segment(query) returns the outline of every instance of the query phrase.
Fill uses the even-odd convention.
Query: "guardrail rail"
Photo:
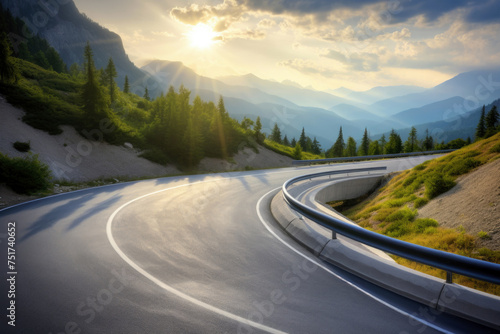
[[[402,153],[392,154],[375,155],[363,156],[349,157],[329,158],[325,159],[303,160],[293,160],[291,165],[303,165],[320,164],[336,162],[356,161],[365,160],[383,159],[408,157],[426,155],[442,154],[449,153],[455,151],[455,149],[448,149],[446,150],[427,151],[421,152]]]
[[[447,283],[452,283],[452,277],[453,273],[462,275],[497,284],[500,284],[500,265],[493,263],[425,247],[396,239],[353,225],[347,223],[309,207],[297,200],[289,193],[288,188],[294,184],[301,181],[331,175],[338,174],[366,172],[386,170],[386,167],[374,167],[370,168],[364,168],[324,172],[300,176],[291,179],[285,182],[282,187],[283,196],[288,205],[297,212],[334,232],[354,240],[389,253],[395,255],[445,270],[447,273]]]

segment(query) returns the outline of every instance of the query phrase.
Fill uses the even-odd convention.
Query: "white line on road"
[[[207,310],[218,314],[233,320],[253,327],[264,331],[270,333],[282,334],[283,332],[256,322],[251,321],[201,301],[190,296],[168,285],[149,273],[132,260],[120,249],[115,240],[112,233],[112,224],[115,217],[121,210],[132,203],[152,195],[171,190],[196,184],[219,181],[220,179],[215,180],[203,181],[181,185],[157,191],[138,197],[124,204],[114,211],[107,221],[106,230],[108,239],[114,249],[121,258],[139,273],[163,289],[183,299]],[[222,180],[229,180],[226,178]]]
[[[268,231],[277,239],[287,247],[300,256],[304,258],[350,286],[355,289],[361,292],[387,307],[407,317],[432,328],[443,333],[449,334],[453,334],[453,332],[448,331],[423,319],[417,317],[398,308],[379,298],[375,296],[369,292],[341,277],[319,262],[302,253],[291,245],[286,242],[275,233],[270,227],[263,217],[260,212],[260,206],[263,199],[273,192],[274,192],[282,187],[278,187],[268,192],[260,198],[256,205],[256,210],[259,218],[261,222]]]

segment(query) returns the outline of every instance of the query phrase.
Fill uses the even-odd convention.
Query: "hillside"
[[[419,210],[418,217],[425,218],[432,218],[438,221],[442,227],[453,228],[459,228],[461,225],[469,234],[477,236],[482,231],[488,234],[477,240],[480,247],[487,247],[496,251],[500,251],[500,159],[483,166],[472,172],[457,179],[457,185],[448,192],[437,197]]]
[[[500,228],[499,192],[500,180],[498,169],[500,165],[500,132],[490,138],[481,140],[440,158],[428,161],[396,176],[384,186],[376,191],[367,199],[343,212],[347,216],[363,227],[388,236],[424,246],[475,258],[500,263],[500,248],[498,232]],[[500,294],[500,287],[458,276],[456,283],[482,289],[491,293]],[[396,262],[439,277],[446,275],[443,271],[400,258],[396,258]]]
[[[27,32],[24,37],[28,37],[31,33],[46,39],[52,47],[56,49],[68,67],[74,63],[83,65],[83,51],[87,41],[91,43],[94,53],[96,68],[104,68],[107,64],[110,57],[113,59],[118,73],[117,84],[123,88],[125,74],[129,78],[132,92],[142,95],[146,84],[152,96],[159,95],[165,88],[160,88],[153,78],[143,72],[131,62],[124,48],[121,36],[103,27],[80,12],[72,0],[58,1],[49,1],[25,0],[21,1],[13,0],[2,0],[2,8],[9,9],[13,16],[22,18],[31,32]],[[47,21],[42,21],[43,25],[37,22],[45,13],[49,14]]]
[[[63,133],[56,135],[50,135],[44,131],[35,129],[21,121],[26,112],[7,103],[4,97],[0,96],[0,153],[13,157],[25,157],[31,154],[37,154],[40,161],[48,165],[55,183],[59,184],[43,195],[75,190],[84,187],[125,180],[141,178],[160,177],[169,175],[182,174],[174,165],[163,166],[140,157],[141,150],[128,146],[111,145],[103,142],[90,142],[79,134],[70,126],[62,126]],[[258,169],[290,166],[292,159],[279,154],[260,146],[257,152],[249,148],[244,149],[228,160],[212,158],[203,158],[198,167],[198,172],[222,172],[249,169]],[[12,205],[40,197],[40,195],[25,195],[17,194],[4,185],[0,184],[0,209]],[[24,142],[29,142],[31,147],[30,153],[19,152],[12,146],[15,141]]]

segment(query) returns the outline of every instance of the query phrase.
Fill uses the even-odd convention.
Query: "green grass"
[[[289,157],[293,159],[294,159],[294,155],[293,154],[294,148],[277,143],[268,139],[267,138],[264,142],[264,147],[265,147],[275,152]],[[313,153],[303,151],[302,154],[302,160],[310,160],[323,159],[324,157],[320,155],[312,154]]]
[[[361,226],[379,233],[420,245],[493,262],[500,263],[500,252],[493,251],[485,248],[478,248],[476,240],[492,238],[484,230],[476,235],[469,235],[463,227],[452,229],[440,227],[436,220],[416,217],[419,209],[437,196],[444,194],[454,186],[458,177],[472,171],[480,166],[499,159],[500,133],[492,137],[472,144],[438,159],[430,160],[409,170],[402,172],[395,176],[383,187],[379,189],[367,200],[347,210],[343,214],[355,221]],[[457,275],[454,282],[494,294],[500,295],[500,286],[493,285]],[[397,263],[443,278],[447,275],[444,271],[401,258],[396,257]]]

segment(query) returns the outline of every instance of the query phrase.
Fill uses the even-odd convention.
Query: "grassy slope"
[[[483,248],[476,248],[476,242],[477,236],[468,235],[463,228],[451,229],[439,227],[438,222],[432,219],[420,219],[416,218],[419,208],[440,194],[445,192],[455,185],[455,181],[458,176],[465,174],[480,166],[500,158],[500,132],[495,136],[479,141],[438,159],[430,160],[410,170],[401,173],[395,177],[385,186],[367,200],[347,210],[344,214],[362,226],[373,231],[416,244],[493,262],[500,263],[500,253]],[[500,286],[477,281],[464,277],[458,276],[454,279],[456,283],[500,295]],[[401,264],[441,278],[445,277],[445,271],[396,257],[396,261]]]
[[[277,143],[268,139],[266,139],[264,143],[264,146],[269,149],[279,154],[287,156],[293,159],[294,158],[293,151],[294,153],[294,148]],[[303,160],[325,159],[323,158],[325,157],[318,155],[308,152],[303,151],[302,154],[302,160]]]
[[[16,85],[1,85],[2,93],[12,105],[22,108],[27,114],[22,119],[29,125],[54,135],[62,132],[59,125],[71,125],[81,132],[85,117],[81,107],[79,92],[83,83],[83,78],[75,78],[68,75],[46,70],[32,63],[17,58],[13,58],[21,75]],[[121,144],[126,141],[141,145],[142,139],[138,130],[144,125],[149,114],[147,109],[149,102],[132,94],[127,94],[117,91],[117,101],[111,106],[113,121],[117,128],[112,135],[107,136],[106,140],[113,144]],[[143,108],[138,108],[138,102],[142,102]],[[104,88],[106,95],[108,90]]]

